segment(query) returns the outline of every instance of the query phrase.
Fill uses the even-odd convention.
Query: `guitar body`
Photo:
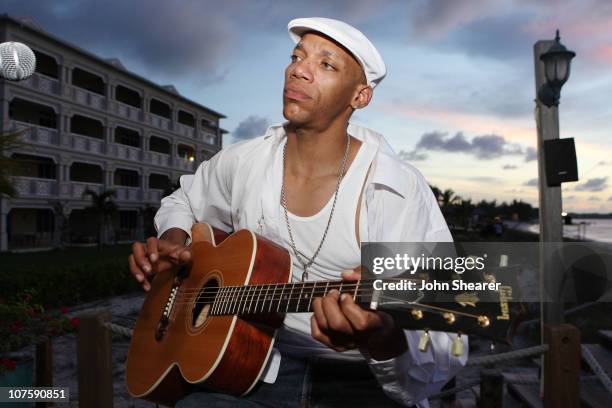
[[[201,289],[206,288],[289,282],[291,270],[290,256],[284,248],[247,230],[241,230],[228,236],[206,224],[196,224],[192,230],[192,241],[193,266],[185,277],[176,273],[156,274],[136,323],[127,358],[126,379],[128,391],[133,396],[172,406],[197,384],[214,391],[238,395],[246,394],[257,382],[271,352],[275,331],[280,325],[284,316],[278,314],[258,315],[257,319],[239,315],[210,316],[210,306],[205,301],[208,295]],[[169,309],[168,318],[163,322],[163,312]]]

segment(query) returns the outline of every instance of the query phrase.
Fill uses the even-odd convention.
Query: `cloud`
[[[587,199],[590,201],[601,201],[603,200],[599,197],[595,196],[591,196]]]
[[[422,37],[429,39],[437,39],[445,35],[457,27],[471,22],[488,14],[493,8],[492,0],[456,0],[452,1],[440,0],[430,0],[425,2],[415,2],[411,12],[411,16],[410,21],[412,34],[417,38]]]
[[[398,157],[399,156],[401,160],[409,162],[414,161],[423,161],[427,159],[427,155],[424,153],[419,152],[415,149],[411,151],[400,150],[398,153]]]
[[[497,184],[504,184],[503,180],[497,177],[485,176],[475,176],[473,177],[467,177],[468,180],[479,182],[491,183],[495,182]]]
[[[600,178],[592,178],[588,180],[584,183],[579,184],[575,187],[575,191],[584,191],[597,192],[605,190],[608,186],[607,185],[607,177],[602,177]]]
[[[537,160],[537,151],[535,148],[531,147],[527,147],[525,150],[525,162],[529,162],[532,161]]]
[[[15,17],[31,16],[48,32],[104,58],[118,57],[130,71],[130,65],[139,64],[152,73],[172,77],[195,74],[199,77],[223,78],[225,69],[224,64],[238,42],[238,27],[226,10],[195,0],[188,0],[179,2],[163,0],[133,1],[87,1],[47,2],[20,0],[3,2],[4,11]]]
[[[516,169],[519,167],[516,165],[511,164],[507,164],[502,167],[503,170],[511,170]]]
[[[534,178],[529,180],[522,184],[525,186],[533,187],[537,187],[538,185],[538,178]]]
[[[472,154],[478,159],[487,160],[496,158],[507,155],[512,155],[523,154],[522,148],[516,144],[507,142],[503,136],[493,134],[489,135],[476,136],[469,142],[462,132],[458,132],[452,137],[448,137],[447,133],[434,131],[422,135],[416,146],[416,150],[420,149],[434,151],[457,152]]]
[[[239,123],[236,129],[232,132],[232,136],[236,139],[240,140],[249,139],[263,134],[269,125],[268,119],[261,117],[251,115]]]

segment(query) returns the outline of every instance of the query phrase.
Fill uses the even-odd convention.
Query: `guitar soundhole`
[[[202,326],[209,316],[209,312],[213,302],[219,286],[219,284],[217,280],[213,278],[207,282],[201,289],[195,302],[192,312],[192,323],[195,328]]]

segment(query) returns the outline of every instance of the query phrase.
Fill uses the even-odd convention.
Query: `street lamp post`
[[[540,233],[540,275],[542,295],[547,297],[548,302],[543,302],[543,322],[551,324],[559,324],[563,322],[563,315],[562,304],[558,298],[561,278],[560,261],[550,254],[551,245],[546,243],[563,241],[561,186],[550,186],[546,179],[546,171],[544,149],[544,141],[559,139],[559,126],[558,107],[561,88],[568,78],[570,73],[570,63],[575,53],[566,49],[560,42],[558,29],[555,40],[541,40],[535,43],[534,48],[535,78],[536,91],[538,147],[539,203]]]
[[[561,262],[553,252],[552,243],[563,241],[561,184],[548,183],[546,169],[544,142],[559,139],[559,125],[558,106],[560,98],[560,90],[569,77],[571,60],[576,54],[566,49],[560,42],[559,32],[557,29],[555,41],[541,40],[534,44],[535,81],[536,89],[536,115],[538,139],[539,208],[540,230],[539,268],[540,272],[540,295],[545,300],[541,304],[541,328],[542,342],[545,338],[544,325],[560,325],[564,321],[563,304],[559,296],[562,277]],[[555,388],[559,385],[559,378],[555,378],[555,373],[548,372],[545,379],[543,370],[540,385],[540,391],[544,396],[544,406],[553,407],[560,398],[570,406],[578,406],[579,398],[573,386],[568,386],[561,390]],[[542,354],[542,367],[549,367],[546,357]],[[546,326],[559,328],[561,326]]]

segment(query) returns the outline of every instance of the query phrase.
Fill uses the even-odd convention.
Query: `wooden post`
[[[52,342],[50,338],[46,338],[46,339],[36,344],[35,371],[35,387],[53,387],[53,380],[52,347]],[[35,407],[43,407],[50,406],[50,404],[43,402],[37,402]]]
[[[496,369],[483,369],[481,372],[481,377],[480,396],[478,404],[478,408],[497,408],[503,406],[503,377],[500,371]]]
[[[544,375],[544,408],[580,408],[580,385],[579,381],[581,357],[580,338],[580,331],[574,326],[567,324],[560,325],[546,325],[544,329],[545,343],[549,345],[549,349],[545,356]]]
[[[540,103],[536,119],[539,125],[537,131],[538,172],[539,180],[539,209],[540,231],[540,250],[539,263],[541,296],[547,296],[543,304],[544,308],[544,322],[550,324],[559,324],[563,322],[563,305],[557,297],[560,288],[561,278],[561,271],[559,260],[552,255],[552,247],[551,242],[563,242],[562,227],[562,210],[561,187],[547,187],[544,151],[544,140],[559,139],[559,126],[558,107],[554,106],[549,108]],[[554,42],[553,40],[541,40],[534,44],[535,83],[536,91],[536,100],[538,90],[546,81],[544,70],[544,63],[540,60],[540,56],[547,51]]]
[[[103,325],[111,319],[110,312],[105,311],[94,314],[87,314],[79,316],[80,320],[77,341],[78,379],[79,407],[113,407],[112,348],[110,331]]]

